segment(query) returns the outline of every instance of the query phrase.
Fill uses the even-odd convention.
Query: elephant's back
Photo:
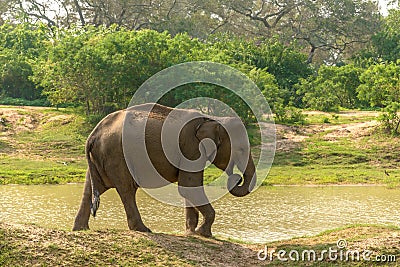
[[[112,113],[103,118],[96,126],[93,130],[91,134],[90,133],[89,138],[106,138],[111,136],[120,135],[122,131],[123,122],[124,120],[126,111],[125,110],[121,110]]]
[[[151,121],[156,124],[160,123],[162,124],[169,114],[173,109],[168,107],[157,104],[144,104],[130,107],[126,109],[117,111],[109,114],[100,121],[93,130],[88,139],[90,138],[103,139],[114,139],[111,137],[117,137],[122,138],[124,124],[126,123],[126,127],[130,128],[129,125],[132,124],[137,126],[137,122],[141,124],[145,121]],[[138,130],[136,129],[132,129],[133,131]]]
[[[173,109],[169,107],[154,103],[145,103],[147,104],[135,105],[137,106],[132,106],[126,109],[127,114],[136,119],[153,119],[161,121],[164,121],[168,116]]]

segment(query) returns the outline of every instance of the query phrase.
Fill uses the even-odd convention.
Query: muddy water
[[[322,231],[350,224],[362,223],[400,225],[400,190],[392,190],[377,186],[369,187],[353,186],[343,187],[284,187],[260,188],[249,196],[242,198],[238,198],[228,195],[213,204],[217,213],[212,232],[218,236],[229,237],[254,242],[262,242],[285,239],[297,236],[317,234]],[[0,221],[16,223],[32,223],[45,227],[63,229],[71,229],[75,214],[79,206],[83,184],[78,184],[54,186],[0,186]],[[139,190],[138,203],[145,224],[155,232],[168,232],[183,233],[184,225],[184,214],[182,209],[157,202]],[[91,218],[90,225],[91,229],[128,229],[122,204],[115,190],[110,190],[101,197],[100,209],[95,219]]]

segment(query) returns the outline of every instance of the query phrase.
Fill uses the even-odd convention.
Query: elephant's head
[[[229,177],[228,182],[228,188],[231,194],[235,196],[241,197],[249,194],[254,187],[256,182],[256,169],[251,155],[249,143],[246,130],[243,124],[239,118],[229,117],[216,120],[207,120],[200,125],[199,126],[196,132],[196,137],[201,141],[207,138],[212,139],[216,146],[205,145],[206,154],[208,158],[213,159],[212,162],[218,168],[225,171]],[[233,174],[234,165],[242,172],[244,180],[239,174]]]

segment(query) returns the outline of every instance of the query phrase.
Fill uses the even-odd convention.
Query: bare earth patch
[[[38,126],[40,118],[31,113],[27,110],[20,108],[22,109],[0,108],[0,133],[2,138],[25,131],[34,130]]]
[[[344,138],[357,139],[369,135],[379,126],[379,122],[375,120],[370,121],[350,123],[334,125],[328,124],[315,124],[304,126],[291,126],[276,124],[276,148],[278,152],[289,152],[294,150],[299,147],[299,145],[311,136],[319,134],[324,134],[323,140],[335,142],[340,138]],[[341,113],[340,116],[354,116],[357,114],[364,113],[362,111]],[[371,111],[366,114],[371,115]],[[307,112],[310,114],[316,112]],[[378,113],[372,113],[377,116]]]
[[[72,115],[56,115],[46,114],[39,111],[46,109],[45,108],[35,107],[8,107],[0,106],[0,130],[1,136],[7,136],[20,133],[26,131],[33,131],[48,123],[58,122],[62,125],[68,124],[72,121],[73,117]]]
[[[49,157],[52,151],[47,151],[47,146],[55,147],[59,146],[59,147],[63,146],[65,142],[61,141],[35,142],[29,139],[29,136],[35,135],[42,136],[42,133],[49,129],[54,132],[69,124],[74,121],[74,115],[64,114],[57,114],[56,111],[52,112],[49,108],[39,107],[18,107],[0,106],[0,154],[5,154],[12,157],[24,158],[37,160],[46,159]],[[28,137],[20,139],[21,136]],[[36,139],[40,139],[40,137],[35,137]]]
[[[291,126],[276,124],[276,151],[281,152],[289,152],[295,150],[302,142],[308,138],[310,133],[309,130],[303,127],[295,126]]]
[[[367,122],[353,123],[348,124],[338,125],[334,125],[325,127],[321,126],[322,127],[316,127],[315,131],[323,132],[327,132],[323,139],[329,141],[335,141],[340,138],[346,138],[357,139],[362,137],[369,136],[373,130],[377,128],[380,124],[376,121],[371,121]]]

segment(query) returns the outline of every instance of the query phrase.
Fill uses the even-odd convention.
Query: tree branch
[[[263,18],[258,16],[252,15],[252,13],[250,9],[247,9],[248,13],[246,13],[234,7],[232,7],[232,10],[238,13],[251,19],[252,20],[259,21],[263,23],[266,28],[271,28],[271,26],[268,22],[266,18]]]
[[[174,0],[171,6],[168,11],[167,15],[166,16],[167,20],[170,20],[170,15],[177,2],[177,0]]]
[[[29,1],[29,2],[31,5],[31,7],[26,10],[23,5],[23,1],[19,0],[18,3],[22,12],[29,16],[34,17],[40,20],[44,20],[47,21],[47,22],[50,27],[54,26],[58,27],[57,23],[53,20],[48,17],[45,13],[46,13],[46,6],[34,0]],[[34,11],[34,12],[30,12],[30,11]],[[35,13],[36,10],[37,13]]]
[[[80,21],[82,26],[85,26],[86,24],[85,19],[83,15],[81,6],[79,4],[78,0],[74,0],[74,4],[79,16]]]

